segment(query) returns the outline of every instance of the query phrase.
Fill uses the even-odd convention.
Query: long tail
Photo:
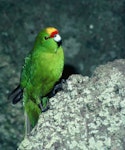
[[[17,87],[18,88],[16,88],[9,94],[8,98],[11,102],[12,101],[13,104],[15,104],[20,101],[23,97],[23,90],[20,86],[19,84]]]
[[[24,108],[25,106],[25,110],[28,116],[30,122],[33,128],[35,126],[38,120],[39,116],[41,113],[41,111],[38,105],[31,100],[30,99],[27,103],[26,101]]]

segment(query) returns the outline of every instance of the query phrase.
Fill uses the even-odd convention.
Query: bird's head
[[[49,27],[45,29],[48,34],[48,37],[45,37],[47,41],[48,38],[51,38],[57,43],[58,47],[62,44],[62,40],[60,34],[59,36],[59,32],[56,28],[50,27]]]
[[[37,37],[36,40],[35,45],[39,46],[38,45],[46,48],[50,50],[54,50],[55,51],[61,46],[62,42],[61,35],[60,37],[59,32],[56,28],[52,27],[47,27],[49,28],[46,28],[41,31],[40,32]]]

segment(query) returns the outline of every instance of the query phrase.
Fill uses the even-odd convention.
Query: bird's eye
[[[49,37],[45,37],[45,40],[49,39]]]
[[[56,37],[58,35],[56,34],[53,36]]]

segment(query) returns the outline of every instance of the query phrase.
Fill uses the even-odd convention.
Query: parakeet
[[[46,99],[47,94],[51,91],[55,84],[60,78],[62,74],[64,65],[64,54],[62,46],[61,47],[62,42],[61,38],[57,29],[53,27],[49,27],[40,31],[37,36],[32,50],[30,51],[29,55],[25,58],[25,62],[23,67],[22,70],[20,81],[20,86],[19,86],[12,92],[11,97],[13,97],[13,103],[17,103],[22,97],[23,100],[24,108],[26,115],[26,123],[27,124],[28,120],[29,120],[33,128],[36,124],[43,108],[46,107],[47,101],[47,97]],[[26,130],[28,130],[25,132],[28,132],[29,125],[27,125],[26,126]],[[22,95],[23,92],[23,97]]]

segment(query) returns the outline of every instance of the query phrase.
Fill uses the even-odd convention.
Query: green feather
[[[33,49],[32,50],[28,56],[26,57],[24,65],[22,70],[21,79],[20,84],[21,82],[21,86],[24,90],[24,94],[23,97],[25,111],[27,112],[30,121],[33,127],[34,127],[38,120],[41,111],[38,105],[41,103],[41,97],[45,97],[52,89],[53,88],[55,83],[58,81],[62,74],[64,63],[64,57],[63,50],[61,46],[58,47],[58,45],[54,38],[48,38],[51,35],[46,31],[51,31],[52,29],[52,32],[56,30],[55,28],[46,28],[40,32],[36,38]],[[48,39],[46,40],[47,37]]]
[[[30,122],[32,125],[33,128],[36,124],[38,120],[39,116],[41,112],[40,108],[32,101],[30,100],[26,103],[25,107],[25,111],[26,111],[29,118]]]

